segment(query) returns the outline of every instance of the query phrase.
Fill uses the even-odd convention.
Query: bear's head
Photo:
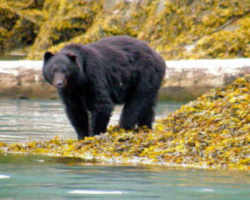
[[[46,52],[44,55],[43,74],[44,77],[46,81],[47,81],[58,89],[62,89],[67,87],[69,83],[79,71],[79,67],[77,63],[77,58],[75,57],[77,56],[72,53],[60,53],[54,54],[50,52]]]

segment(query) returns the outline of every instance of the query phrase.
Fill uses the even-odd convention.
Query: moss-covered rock
[[[101,10],[102,6],[101,1],[69,1],[65,0],[63,1],[59,0],[55,0],[51,1],[47,0],[44,6],[44,11],[47,15],[47,20],[41,25],[39,33],[32,47],[29,52],[29,58],[41,58],[41,52],[60,43],[67,41],[77,36],[84,34],[92,24],[96,14]]]
[[[146,40],[159,51],[168,59],[199,58],[215,58],[246,57],[247,53],[240,53],[240,51],[247,52],[246,46],[239,42],[239,38],[244,39],[246,43],[244,44],[249,44],[249,38],[245,32],[249,32],[249,22],[248,26],[238,26],[238,20],[240,19],[245,22],[246,25],[249,18],[249,1],[243,0],[240,4],[237,0],[229,1],[219,1],[215,0],[199,1],[194,0],[192,1],[180,1],[176,0],[174,1],[166,1],[165,8],[164,10],[154,17],[149,25],[141,35],[141,38]],[[212,54],[211,53],[214,49],[207,46],[197,45],[207,37],[216,33],[221,35],[218,37],[214,37],[210,41],[211,45],[224,46]],[[219,33],[222,31],[231,26],[235,26],[234,33],[234,45],[231,41],[228,45],[222,45],[229,42],[227,36]],[[242,49],[235,51],[228,51],[230,44],[235,46],[240,46]]]
[[[9,153],[22,153],[46,155],[64,157],[80,158],[88,160],[104,162],[148,164],[157,164],[170,166],[204,168],[231,169],[250,170],[249,147],[250,139],[249,135],[250,125],[250,111],[249,107],[250,103],[250,76],[246,76],[238,79],[232,84],[220,89],[214,89],[195,100],[183,106],[175,112],[158,121],[155,126],[154,130],[143,129],[136,131],[128,131],[120,130],[115,127],[110,127],[107,133],[93,137],[88,137],[81,141],[67,140],[63,140],[57,137],[49,141],[32,141],[25,144],[8,144],[0,143],[0,150]]]
[[[0,53],[8,52],[14,49],[22,49],[33,44],[39,30],[39,26],[44,20],[42,11],[37,10],[32,8],[27,11],[26,8],[30,8],[27,3],[32,3],[33,1],[26,2],[25,0],[21,1],[17,1],[11,0],[13,1],[0,1],[0,28],[2,29],[0,35]]]
[[[0,54],[6,52],[6,50],[5,46],[7,45],[8,33],[10,31],[11,31],[16,22],[18,18],[18,17],[15,13],[10,11],[9,9],[0,7],[0,41]]]
[[[79,1],[63,0],[20,0],[22,1],[13,0],[9,1],[3,0],[0,3],[0,12],[4,13],[0,18],[0,23],[4,22],[2,27],[5,30],[0,36],[0,48],[7,52],[11,49],[16,48],[24,48],[29,47],[32,42],[32,47],[28,49],[28,58],[35,59],[41,59],[43,52],[48,49],[56,51],[69,42],[79,42],[83,44],[95,41],[107,36],[114,35],[130,35],[149,42],[150,45],[161,53],[166,59],[203,58],[222,58],[249,57],[250,51],[249,42],[249,23],[249,0],[232,0],[228,1],[212,0],[198,1],[200,0],[157,0],[129,1],[121,0],[117,1],[109,0],[85,0]],[[8,31],[12,32],[11,36],[13,35],[18,38],[17,42],[8,40]],[[2,48],[1,46],[9,46],[12,48]],[[23,23],[24,18],[29,23]],[[28,40],[23,39],[27,36]]]
[[[196,46],[193,50],[191,54],[187,55],[187,57],[196,58],[202,58],[207,57],[212,58],[221,57],[219,58],[242,57],[250,57],[250,13],[240,19],[232,25],[223,30],[213,33],[204,37],[198,41]]]

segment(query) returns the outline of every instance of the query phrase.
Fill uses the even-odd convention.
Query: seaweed
[[[111,5],[109,1],[103,0],[84,0],[78,1],[62,0],[20,0],[22,1],[13,0],[9,1],[3,0],[0,3],[0,24],[2,30],[0,36],[0,49],[2,49],[2,53],[7,53],[14,49],[19,48],[28,51],[28,58],[33,59],[41,59],[44,52],[49,49],[53,51],[57,51],[65,45],[72,42],[78,42],[84,44],[96,41],[104,37],[115,35],[129,35],[148,42],[154,48],[162,54],[167,59],[229,58],[245,57],[249,57],[250,52],[249,47],[250,40],[249,33],[249,0],[244,0],[240,1],[236,0],[207,0],[203,1],[193,0],[158,0],[128,1],[119,0]],[[17,42],[9,39],[14,36],[18,38]],[[24,41],[25,37],[30,39]],[[25,21],[29,23],[22,23]]]

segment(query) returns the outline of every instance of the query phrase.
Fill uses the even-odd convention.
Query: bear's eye
[[[54,67],[53,69],[52,67],[51,73],[54,74],[58,72],[63,73],[65,73],[66,75],[67,71],[65,68],[61,67]]]
[[[66,71],[64,68],[62,69],[61,70],[62,73],[66,73]]]
[[[55,68],[54,68],[51,70],[52,74],[56,73],[57,69]]]

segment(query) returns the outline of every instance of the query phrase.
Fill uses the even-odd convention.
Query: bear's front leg
[[[90,135],[88,115],[87,109],[85,104],[84,101],[79,98],[80,97],[74,98],[70,98],[63,94],[60,94],[60,96],[65,106],[65,109],[67,116],[75,130],[77,134],[79,140],[84,138],[85,137]]]
[[[76,107],[68,106],[66,106],[66,111],[68,118],[70,121],[76,132],[77,132],[78,140],[84,139],[84,137],[89,136],[89,127],[88,114],[86,110],[80,109]]]
[[[92,125],[93,135],[99,135],[101,133],[105,133],[107,129],[108,124],[110,119],[113,108],[113,106],[111,105],[99,105],[101,106],[97,106],[95,110],[91,113],[91,117],[92,119],[91,121]]]

